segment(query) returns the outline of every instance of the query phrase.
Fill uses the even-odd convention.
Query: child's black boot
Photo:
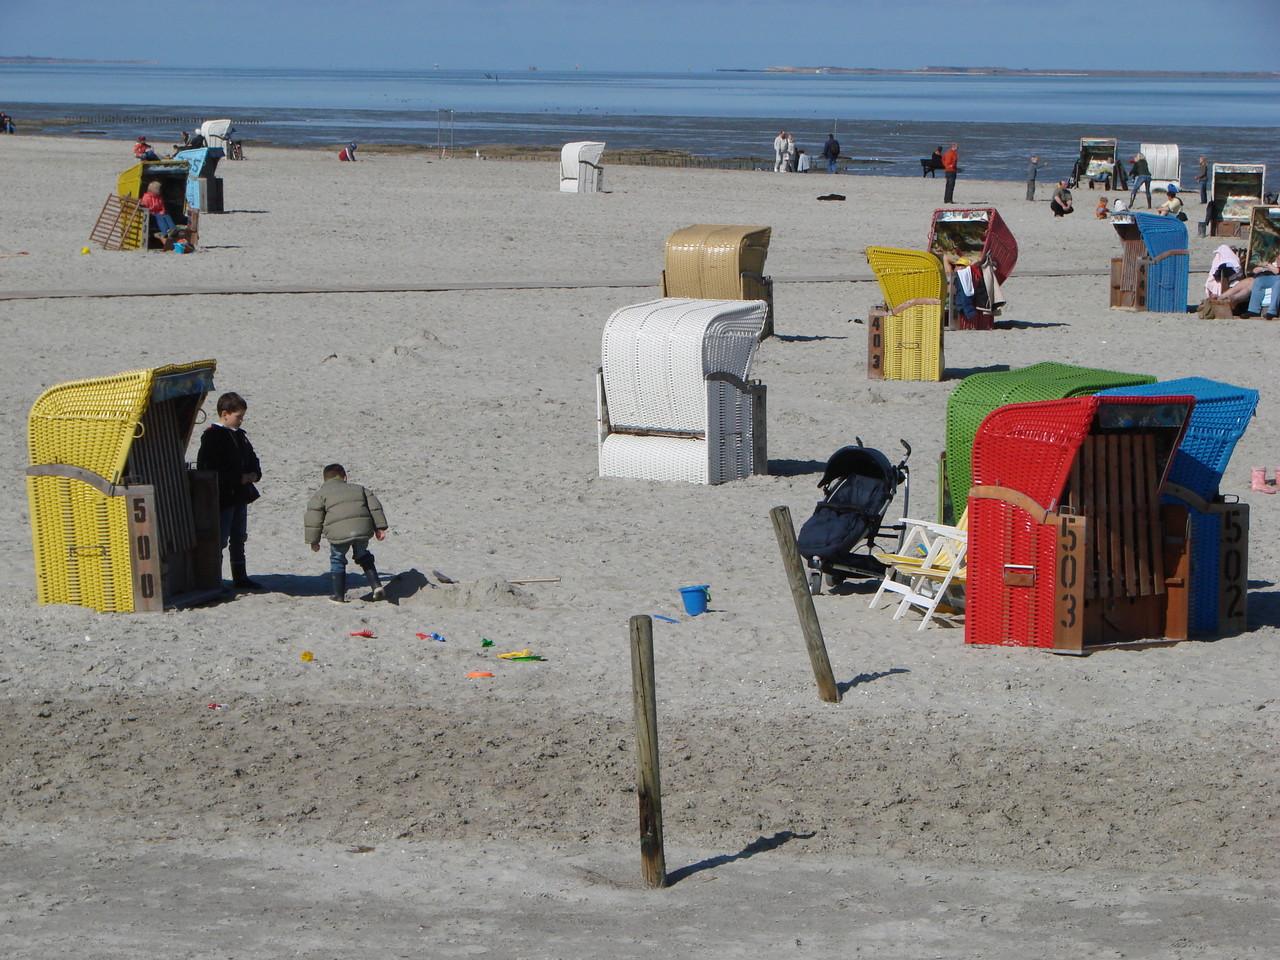
[[[357,562],[361,567],[366,577],[372,592],[370,598],[375,601],[385,600],[385,592],[381,582],[379,574],[376,568],[374,555],[370,552],[366,552]]]
[[[328,599],[334,603],[346,603],[346,571],[344,570],[331,572],[332,584],[332,594]]]

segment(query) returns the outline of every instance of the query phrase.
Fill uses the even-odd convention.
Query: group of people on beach
[[[322,469],[322,484],[308,500],[303,523],[304,540],[315,553],[321,549],[321,538],[328,542],[332,591],[328,600],[345,604],[348,555],[363,572],[371,591],[366,600],[384,600],[385,592],[373,553],[367,548],[371,539],[385,540],[388,527],[384,509],[374,492],[348,481],[344,466],[333,462]],[[229,554],[233,588],[257,592],[263,586],[248,576],[245,546],[248,539],[248,507],[260,497],[256,484],[262,481],[261,463],[243,427],[248,408],[247,401],[237,392],[222,393],[216,404],[217,419],[202,432],[196,464],[198,470],[215,472],[218,481],[220,548]]]
[[[774,172],[789,172],[808,173],[812,168],[812,162],[809,155],[795,145],[794,138],[783,129],[774,140],[775,163]],[[827,173],[836,173],[841,147],[833,131],[828,137],[824,145],[821,156],[826,165]]]
[[[1131,160],[1129,175],[1132,185],[1128,202],[1118,197],[1111,203],[1104,193],[1095,209],[1095,216],[1099,219],[1134,208],[1140,191],[1146,194],[1147,210],[1152,208],[1151,187],[1152,177],[1148,162],[1140,151]],[[1059,179],[1049,202],[1053,217],[1064,217],[1074,212],[1073,199],[1068,178]],[[1155,210],[1158,215],[1174,217],[1183,221],[1188,220],[1178,185],[1170,182],[1166,187],[1166,201]],[[1043,165],[1038,155],[1032,155],[1028,166],[1026,200],[1036,200],[1036,179],[1038,171]],[[1206,156],[1200,156],[1198,163],[1196,179],[1200,187],[1201,203],[1207,203],[1208,174],[1209,166]],[[1105,184],[1112,174],[1114,166],[1103,166],[1091,179],[1090,187],[1096,182]]]

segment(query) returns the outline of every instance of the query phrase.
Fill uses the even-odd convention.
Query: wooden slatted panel
[[[109,195],[90,235],[90,240],[109,250],[139,249],[144,245],[147,216],[145,208],[134,198]]]
[[[1156,439],[1152,434],[1144,437],[1145,443],[1143,452],[1144,462],[1148,464],[1148,475],[1145,489],[1148,500],[1151,519],[1146,531],[1150,541],[1150,553],[1152,558],[1151,581],[1151,594],[1165,594],[1165,570],[1164,525],[1161,515],[1160,492],[1160,476],[1157,471],[1156,450]]]
[[[1112,456],[1112,481],[1116,494],[1112,505],[1116,535],[1114,542],[1116,551],[1121,555],[1123,564],[1122,591],[1119,595],[1134,596],[1139,593],[1138,557],[1135,548],[1138,541],[1136,536],[1138,518],[1135,511],[1137,506],[1134,491],[1136,480],[1132,436],[1112,434],[1108,438],[1110,452]]]
[[[1154,455],[1153,437],[1149,435],[1121,437],[1127,450],[1124,455],[1132,480],[1128,490],[1133,503],[1130,508],[1129,551],[1135,559],[1129,588],[1131,596],[1145,596],[1154,592],[1151,576],[1153,561],[1149,531],[1157,519],[1158,504],[1151,502],[1148,479],[1149,472],[1154,469],[1154,462],[1148,458]]]

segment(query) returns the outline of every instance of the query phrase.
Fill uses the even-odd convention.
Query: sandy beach
[[[1017,183],[959,179],[958,202],[999,207],[1022,251],[999,330],[947,334],[944,382],[868,381],[864,317],[881,298],[862,251],[868,244],[923,248],[944,180],[606,166],[604,195],[559,194],[555,164],[372,154],[341,164],[332,152],[250,149],[245,162],[221,164],[228,213],[203,217],[198,255],[81,252],[104,200],[131,161],[128,143],[0,137],[0,191],[9,198],[0,233],[0,452],[12,467],[0,514],[9,561],[0,571],[1,950],[15,960],[303,957],[692,958],[1261,958],[1275,956],[1280,497],[1249,492],[1249,467],[1280,468],[1280,435],[1267,374],[1278,366],[1277,323],[1108,310],[1107,270],[1121,246],[1086,188],[1075,191],[1078,214],[1057,221]],[[1242,635],[1069,658],[1021,648],[965,646],[962,633],[868,609],[865,594],[815,597],[843,701],[819,702],[768,514],[788,504],[798,526],[812,511],[826,457],[856,437],[896,458],[901,437],[913,446],[910,515],[933,517],[948,395],[969,372],[1052,361],[1173,377],[1202,376],[1261,390],[1262,400],[1221,487],[1251,504],[1249,630]],[[37,604],[26,491],[27,413],[42,390],[66,380],[215,357],[217,389],[242,392],[265,476],[250,514],[249,571],[267,589],[206,607],[137,616]],[[752,373],[769,386],[769,474],[715,487],[599,478],[594,380],[604,322],[616,308],[656,298],[665,237],[695,222],[771,225],[777,336],[761,344]],[[302,541],[302,512],[325,464],[337,460],[383,499],[392,531],[376,551],[396,602],[328,604],[327,564]],[[669,888],[646,890],[640,875],[628,617],[667,616],[654,624]],[[1219,240],[1194,236],[1201,208],[1188,190],[1193,301]],[[687,618],[677,589],[710,583],[711,612]],[[529,648],[545,660],[508,663],[496,654]]]

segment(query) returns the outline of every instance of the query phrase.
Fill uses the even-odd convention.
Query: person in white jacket
[[[775,159],[775,172],[783,172],[785,168],[787,141],[788,139],[786,131],[781,131],[774,141]]]

